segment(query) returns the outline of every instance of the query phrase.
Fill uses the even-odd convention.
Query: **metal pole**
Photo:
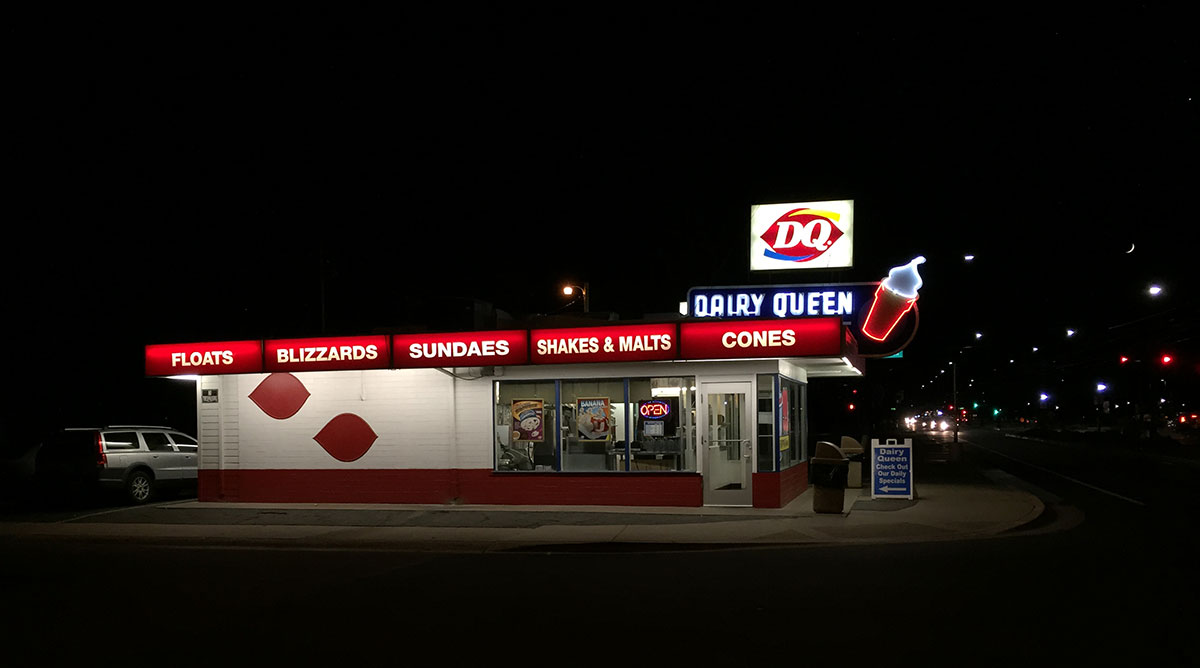
[[[589,312],[589,285],[586,281],[583,286],[584,312],[587,313]]]
[[[958,416],[959,407],[957,399],[957,376],[958,362],[962,359],[960,354],[954,363],[953,374],[953,397],[952,402],[954,407],[951,412],[954,423],[954,443],[958,443],[959,437],[959,425]]]

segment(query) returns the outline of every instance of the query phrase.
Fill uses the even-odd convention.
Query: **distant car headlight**
[[[940,424],[940,429],[944,431],[948,429],[949,426],[947,422],[943,421]]]

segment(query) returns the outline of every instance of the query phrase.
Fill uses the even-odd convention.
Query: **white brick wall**
[[[462,380],[435,369],[294,373],[311,395],[296,415],[282,421],[270,417],[248,398],[268,374],[202,377],[201,389],[219,389],[219,404],[198,404],[202,469],[474,469],[493,468],[493,381],[544,378],[696,376],[701,380],[723,378],[726,374],[754,379],[752,374],[778,372],[781,366],[775,361],[705,363],[668,363],[637,365],[586,365],[555,367],[514,367],[503,370],[504,376]],[[326,452],[313,438],[334,416],[348,412],[363,418],[379,437],[364,456],[354,462],[341,462]],[[803,370],[789,369],[795,378]],[[218,443],[225,448],[218,454]]]
[[[433,369],[411,370],[316,372],[294,374],[310,395],[298,413],[282,421],[267,415],[248,397],[268,375],[260,374],[203,378],[202,388],[220,385],[220,404],[200,404],[202,469],[218,468],[217,441],[225,440],[224,468],[265,469],[413,469],[492,468],[491,379],[462,380]],[[313,439],[330,420],[341,413],[352,413],[364,419],[379,437],[365,454],[354,462],[341,462],[329,454]]]
[[[203,470],[235,469],[239,467],[239,447],[240,443],[239,404],[236,400],[237,384],[237,376],[202,376],[200,383],[200,390],[217,390],[219,402],[215,403],[204,403],[197,396],[198,405],[199,429],[198,440],[200,444],[199,468]]]

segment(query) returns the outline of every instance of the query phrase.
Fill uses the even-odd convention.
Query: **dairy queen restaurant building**
[[[897,354],[916,332],[915,296],[886,314],[880,305],[884,282],[693,288],[680,317],[656,321],[579,321],[570,326],[547,322],[478,331],[370,334],[340,337],[155,344],[145,347],[146,375],[196,377],[199,500],[210,502],[348,503],[783,507],[806,490],[811,451],[809,406],[814,380],[862,377],[866,358]]]
[[[688,318],[670,322],[604,322],[568,327],[149,345],[145,352],[147,375],[196,377],[200,501],[348,503],[783,507],[806,489],[808,477],[810,383],[821,378],[860,378],[865,368],[850,303],[876,286],[774,286],[766,292],[816,293],[817,316]],[[727,293],[732,304],[746,288],[724,288],[699,294]]]

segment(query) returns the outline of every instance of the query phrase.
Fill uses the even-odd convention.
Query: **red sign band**
[[[521,365],[528,362],[527,333],[523,330],[397,335],[393,337],[393,364],[395,368],[412,368]]]
[[[305,339],[268,340],[265,344],[265,369],[270,372],[284,372],[383,369],[390,368],[389,338],[385,335],[373,336]]]
[[[180,344],[159,344],[146,346],[146,375],[151,376],[254,373],[263,371],[262,346],[261,341],[235,341],[231,342]]]
[[[818,356],[839,356],[854,345],[839,316],[797,319],[705,321],[701,322],[623,325],[578,328],[415,334],[309,339],[270,340],[264,344],[258,341],[151,345],[146,347],[146,375],[225,374],[269,372],[524,365],[539,364],[610,363],[675,360],[738,359]]]
[[[536,364],[651,361],[676,359],[678,351],[677,330],[674,324],[621,325],[620,326],[533,330],[530,337],[531,361]]]
[[[682,357],[686,359],[734,359],[776,357],[840,356],[842,352],[842,324],[840,316],[802,319],[736,321],[717,321],[684,323],[680,325]]]

